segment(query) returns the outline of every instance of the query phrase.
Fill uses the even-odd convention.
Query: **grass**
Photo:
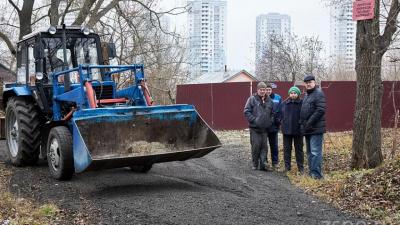
[[[377,168],[366,170],[353,170],[350,168],[351,156],[352,132],[334,133],[325,135],[324,150],[324,166],[325,180],[314,180],[306,176],[300,176],[294,172],[288,173],[288,177],[293,184],[305,190],[306,192],[316,196],[323,200],[328,202],[346,212],[380,222],[382,224],[400,224],[400,152],[398,149],[394,158],[391,157],[390,152],[392,147],[393,133],[392,129],[382,130],[382,150],[385,160],[383,164]]]
[[[36,225],[55,224],[58,220],[60,215],[60,211],[56,205],[50,203],[42,205],[37,204],[32,201],[28,199],[20,198],[13,196],[8,190],[9,178],[11,174],[9,170],[3,165],[5,164],[0,164],[0,224],[19,225],[23,225],[27,224],[32,225]]]

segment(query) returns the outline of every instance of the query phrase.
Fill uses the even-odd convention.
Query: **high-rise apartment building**
[[[188,0],[188,4],[190,8],[188,15],[188,58],[190,63],[189,68],[189,72],[192,78],[194,78],[204,73],[211,72],[216,72],[223,71],[226,64],[226,21],[227,5],[226,1],[218,0]]]
[[[269,13],[267,14],[259,15],[256,19],[256,62],[261,58],[266,49],[269,44],[269,40],[273,35],[280,36],[284,38],[289,38],[291,31],[291,20],[290,16],[284,14],[274,13]]]
[[[356,22],[352,20],[352,0],[348,0],[344,2],[330,7],[330,54],[334,64],[340,65],[347,71],[355,71],[355,58],[356,26]]]

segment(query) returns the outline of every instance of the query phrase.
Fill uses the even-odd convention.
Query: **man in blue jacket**
[[[267,86],[264,82],[260,82],[257,86],[257,93],[256,93],[249,97],[244,108],[244,114],[249,124],[250,132],[250,139],[252,155],[252,169],[266,170],[266,153],[268,148],[267,141],[268,129],[271,125],[273,116],[272,106],[272,102],[270,98],[266,95],[266,90]]]
[[[275,93],[273,93],[272,86],[271,84],[267,84],[267,89],[266,87],[267,94],[273,102],[273,106],[274,120],[268,132],[268,139],[271,151],[271,161],[273,169],[277,169],[278,163],[279,163],[278,152],[278,132],[280,128],[281,114],[281,96]]]
[[[322,168],[322,151],[323,135],[326,131],[325,115],[326,107],[326,103],[325,96],[321,89],[316,86],[315,77],[311,75],[307,75],[304,79],[307,94],[303,100],[300,115],[300,122],[301,130],[304,135],[306,140],[307,156],[308,156],[309,174],[312,178],[317,179],[323,179]]]

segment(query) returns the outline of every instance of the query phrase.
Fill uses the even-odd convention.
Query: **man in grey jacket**
[[[268,137],[268,129],[271,125],[273,120],[273,105],[272,101],[266,94],[266,90],[267,86],[264,82],[260,82],[257,86],[257,93],[256,93],[249,97],[244,108],[244,114],[249,123],[250,133],[250,139],[252,154],[252,169],[266,170],[266,156],[268,147],[267,143]]]

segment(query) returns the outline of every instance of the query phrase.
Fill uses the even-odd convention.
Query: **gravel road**
[[[359,220],[340,212],[336,209],[311,197],[299,189],[291,185],[288,179],[282,173],[272,172],[254,171],[250,169],[249,146],[238,143],[230,142],[204,157],[183,162],[174,162],[154,165],[152,170],[146,174],[133,173],[126,168],[83,173],[74,176],[70,182],[60,182],[52,179],[49,174],[46,162],[40,162],[38,166],[23,168],[8,167],[13,171],[10,187],[11,192],[20,197],[29,198],[40,203],[53,202],[63,210],[66,217],[64,223],[70,224],[82,222],[89,224],[219,224],[286,224],[344,224],[357,224]],[[4,161],[5,142],[0,140],[0,161]]]

